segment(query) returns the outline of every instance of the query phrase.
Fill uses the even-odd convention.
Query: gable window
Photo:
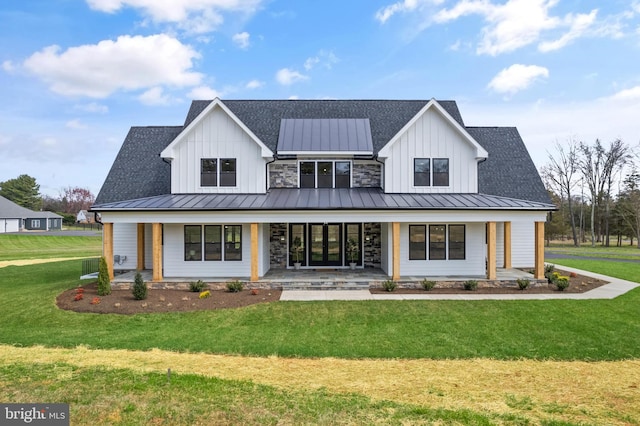
[[[212,186],[229,187],[236,186],[236,158],[224,158],[220,159],[214,158],[203,158],[201,161],[201,186]]]
[[[449,186],[449,159],[441,158],[433,158],[433,186]]]
[[[351,161],[301,161],[299,164],[299,188],[351,188]]]
[[[217,159],[201,159],[201,186],[217,186]]]
[[[409,225],[409,260],[426,260],[426,225]]]
[[[414,186],[449,186],[449,158],[414,158]]]
[[[236,186],[236,159],[229,158],[225,159],[221,159],[220,182],[220,186]]]
[[[430,158],[414,158],[414,186],[430,186]]]

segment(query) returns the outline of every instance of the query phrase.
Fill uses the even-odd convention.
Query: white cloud
[[[488,85],[488,87],[496,92],[501,93],[513,94],[529,87],[532,83],[541,78],[546,78],[550,75],[547,68],[534,65],[529,65],[515,64],[507,68],[503,69],[494,77]]]
[[[194,88],[189,92],[187,96],[191,99],[206,100],[210,100],[216,98],[222,98],[223,93],[216,90],[207,86],[199,86]]]
[[[102,41],[95,45],[86,45],[70,48],[62,53],[59,46],[49,46],[35,53],[24,62],[25,68],[49,84],[52,91],[67,96],[84,96],[96,98],[104,98],[119,90],[133,90],[146,89],[161,85],[169,85],[179,87],[198,85],[202,78],[202,74],[191,71],[194,59],[201,57],[194,49],[167,35],[161,34],[144,37],[140,36],[119,36],[116,41],[108,40]]]
[[[375,15],[375,19],[384,24],[390,18],[397,13],[410,12],[415,10],[419,8],[421,4],[426,3],[431,3],[437,5],[443,3],[444,0],[402,0],[382,8],[377,11]]]
[[[276,76],[276,80],[279,84],[284,85],[290,85],[297,82],[307,80],[309,79],[309,77],[298,72],[298,71],[287,69],[289,68],[284,68],[277,71]]]
[[[69,121],[64,125],[68,128],[73,129],[86,129],[87,127],[85,124],[81,123],[82,122],[78,119],[74,119]]]
[[[320,64],[326,68],[331,69],[333,65],[339,62],[339,59],[332,51],[320,50],[316,56],[307,58],[303,66],[308,71],[315,67],[316,65]]]
[[[542,52],[547,52],[560,49],[564,47],[572,41],[584,35],[586,31],[590,28],[595,21],[598,10],[594,10],[588,14],[569,15],[565,19],[570,25],[570,30],[555,41],[545,42],[539,44],[538,49]]]
[[[640,100],[640,86],[636,86],[629,89],[622,90],[616,93],[610,97],[611,100],[618,101],[636,101]]]
[[[593,10],[588,14],[567,14],[562,18],[550,15],[550,10],[558,4],[559,0],[509,0],[501,4],[497,4],[489,0],[461,0],[449,9],[443,9],[434,15],[434,23],[446,23],[470,15],[481,15],[486,23],[481,32],[481,40],[476,50],[478,54],[487,54],[492,56],[513,51],[530,44],[539,42],[544,32],[569,27],[569,31],[554,41],[540,43],[539,49],[544,52],[555,50],[563,47],[573,40],[586,34],[587,30],[594,24],[597,10]]]
[[[2,69],[8,73],[10,73],[14,72],[16,68],[15,64],[11,61],[9,60],[5,60],[2,64]]]
[[[91,102],[91,103],[73,106],[77,110],[93,113],[106,114],[109,110],[108,106],[96,103],[97,102]]]
[[[262,0],[85,0],[92,9],[108,13],[115,13],[126,7],[137,9],[144,15],[156,23],[172,23],[189,32],[198,34],[213,31],[224,22],[223,13],[234,12],[245,14],[252,14],[257,10]]]
[[[288,97],[288,100],[298,100],[299,98],[299,96],[297,95],[292,95]]]
[[[250,34],[247,32],[243,32],[241,33],[237,33],[232,36],[232,40],[238,47],[242,49],[246,49],[249,47],[250,43]]]
[[[264,86],[264,82],[257,80],[252,80],[246,84],[245,88],[247,89],[251,89],[251,90],[260,88],[260,87]]]
[[[169,105],[171,100],[169,96],[164,94],[163,88],[155,86],[157,87],[150,88],[138,97],[140,102],[146,105],[154,106],[165,105]]]

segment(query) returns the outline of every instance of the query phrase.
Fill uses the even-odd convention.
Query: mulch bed
[[[182,290],[149,289],[147,300],[135,300],[130,290],[115,290],[108,296],[97,296],[97,281],[93,283],[83,286],[82,299],[76,301],[77,289],[70,289],[60,294],[56,299],[57,306],[62,309],[80,312],[129,314],[167,312],[180,312],[206,310],[238,308],[260,303],[266,303],[278,301],[281,295],[281,290],[259,289],[254,292],[250,290],[245,290],[235,293],[222,290],[210,290],[211,296],[203,299],[199,299],[199,293]],[[523,291],[516,288],[479,288],[471,293],[481,294],[548,293],[554,293],[559,292],[554,284],[536,287],[531,287]],[[578,275],[570,278],[570,286],[563,292],[570,293],[581,293],[598,287],[608,282],[584,276]],[[435,288],[427,293],[434,294],[467,294],[471,292],[460,288]],[[424,289],[402,289],[398,288],[393,292],[399,294],[426,294]],[[383,289],[370,289],[371,293],[388,293]],[[557,270],[562,275],[571,276],[568,272]]]

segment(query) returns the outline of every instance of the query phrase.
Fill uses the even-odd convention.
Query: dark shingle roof
[[[382,100],[228,100],[223,102],[267,147],[276,152],[281,118],[369,118],[374,153],[378,151],[394,136],[425,106],[428,101]],[[96,199],[96,205],[161,195],[170,193],[170,165],[162,160],[159,154],[187,126],[202,112],[211,101],[192,101],[184,126],[136,127],[131,128]],[[479,193],[550,204],[549,196],[516,128],[488,127],[466,127],[469,134],[489,152],[489,158],[478,165]],[[455,101],[437,101],[459,124],[464,125]]]
[[[160,157],[160,152],[175,139],[182,130],[183,126],[163,127],[131,127],[119,152],[94,203],[99,204],[128,199],[139,198],[170,193],[170,165]]]
[[[207,211],[211,210],[222,211],[251,209],[252,210],[331,210],[335,209],[352,210],[414,210],[418,209],[445,210],[548,210],[550,206],[542,203],[483,194],[386,194],[379,188],[302,189],[292,188],[276,188],[265,194],[169,194],[141,199],[124,201],[110,204],[102,209],[111,211],[152,210],[161,211],[176,210]]]
[[[487,160],[478,164],[478,176],[479,186],[478,191],[482,193],[529,200],[551,204],[551,200],[547,192],[535,166],[518,131],[515,127],[467,127],[468,133],[489,152]]]

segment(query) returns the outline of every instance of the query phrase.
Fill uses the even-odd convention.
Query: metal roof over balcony
[[[280,124],[280,129],[277,146],[278,155],[325,154],[373,155],[373,146],[369,118],[357,119],[310,119],[281,119]]]

